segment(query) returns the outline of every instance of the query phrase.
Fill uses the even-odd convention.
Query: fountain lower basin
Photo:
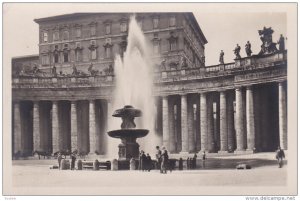
[[[129,138],[127,137],[138,138],[145,137],[149,132],[149,130],[143,129],[120,129],[116,130],[108,131],[108,135],[111,137],[116,138]]]

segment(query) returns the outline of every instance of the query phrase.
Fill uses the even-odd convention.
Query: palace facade
[[[259,54],[236,59],[233,63],[222,63],[212,66],[205,66],[205,45],[207,41],[192,13],[135,13],[136,18],[152,49],[152,57],[155,64],[154,75],[154,94],[157,113],[155,129],[161,140],[161,145],[166,147],[171,153],[193,153],[201,151],[214,152],[241,152],[274,151],[279,146],[287,150],[287,51],[283,49],[268,51],[268,46]],[[34,21],[39,24],[39,55],[12,58],[12,154],[30,155],[35,151],[54,153],[58,151],[78,151],[85,154],[91,153],[102,154],[106,152],[107,125],[112,113],[112,96],[114,88],[114,56],[118,54],[123,55],[127,45],[128,25],[132,13],[76,13],[37,19]]]

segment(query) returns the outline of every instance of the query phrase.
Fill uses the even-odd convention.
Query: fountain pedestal
[[[138,159],[139,157],[139,144],[137,143],[135,138],[128,138],[126,139],[125,138],[121,139],[122,143],[118,145],[119,149],[119,153],[118,151],[119,156],[119,160],[127,160],[133,158]]]
[[[149,130],[143,129],[137,129],[135,128],[136,126],[134,122],[134,118],[137,117],[141,116],[141,111],[133,108],[132,106],[126,106],[123,108],[115,111],[113,115],[111,116],[117,117],[121,117],[122,119],[121,129],[109,131],[108,134],[111,137],[116,138],[120,138],[122,143],[118,145],[119,149],[118,156],[119,154],[119,161],[127,161],[129,165],[129,161],[131,158],[138,159],[139,157],[139,145],[136,141],[137,138],[140,138],[145,136],[148,134]]]

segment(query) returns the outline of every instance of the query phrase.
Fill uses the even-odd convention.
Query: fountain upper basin
[[[145,129],[140,129],[129,128],[125,129],[121,129],[109,131],[108,134],[110,137],[117,138],[129,138],[127,137],[138,138],[145,137],[149,132],[149,130]]]

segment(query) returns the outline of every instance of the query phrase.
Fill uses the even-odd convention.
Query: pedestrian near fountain
[[[58,167],[60,171],[61,165],[61,161],[63,158],[61,152],[59,152],[58,155],[57,160],[58,158]]]
[[[76,154],[73,152],[71,155],[71,170],[74,170],[75,168]]]
[[[162,173],[166,174],[167,172],[167,170],[169,162],[168,154],[166,149],[163,149],[163,152],[161,156],[162,160],[161,161],[161,173]]]
[[[147,167],[146,167],[148,171],[149,173],[152,168],[152,160],[150,155],[149,154],[148,152],[146,158],[147,163],[146,161]]]
[[[162,153],[159,146],[156,146],[156,151],[157,149],[156,154],[156,169],[160,169],[160,172],[162,172],[161,167],[161,157]]]

